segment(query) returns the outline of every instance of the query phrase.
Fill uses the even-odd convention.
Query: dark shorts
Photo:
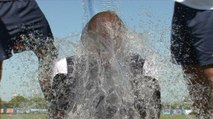
[[[172,58],[174,62],[183,66],[185,65],[200,66],[212,65],[213,63],[213,10],[199,10],[191,8],[176,2],[175,5],[172,23],[171,47],[171,50]]]
[[[13,0],[9,1],[0,1],[0,61],[3,60],[7,59],[12,56],[12,51],[16,53],[17,52],[26,51],[24,50],[28,49],[32,50],[32,46],[37,47],[44,45],[49,44],[49,40],[53,40],[53,36],[51,30],[47,21],[44,15],[37,4],[35,0]],[[25,48],[19,49],[15,49],[14,46],[18,44],[27,45]]]

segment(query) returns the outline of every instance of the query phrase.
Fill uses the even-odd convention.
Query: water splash
[[[102,41],[103,37],[93,34],[92,38],[86,33],[91,33],[83,30],[82,39],[75,53],[73,60],[72,73],[68,74],[68,86],[71,93],[67,95],[67,98],[70,103],[70,109],[69,118],[80,118],[84,119],[91,118],[98,119],[113,118],[120,119],[131,118],[138,119],[144,117],[150,118],[154,117],[157,118],[160,113],[159,109],[160,105],[159,99],[160,93],[159,91],[160,89],[156,79],[143,75],[143,59],[145,55],[147,55],[149,50],[144,50],[142,58],[135,51],[142,50],[135,44],[133,46],[134,42],[137,42],[142,39],[134,33],[130,33],[125,29],[120,30],[125,32],[120,32],[119,37],[112,37],[110,36],[115,36],[114,32],[108,32],[110,37],[103,40]],[[111,24],[107,24],[108,22],[105,25],[106,28],[112,28]],[[60,85],[60,82],[55,84]],[[119,38],[114,41],[115,38]],[[144,41],[143,45],[146,43]],[[57,100],[60,102],[60,99]],[[100,26],[103,24],[99,24]]]
[[[177,92],[177,89],[181,89],[185,90],[184,88],[180,88],[179,85],[184,85],[184,83],[182,79],[182,73],[179,69],[181,68],[172,64],[171,64],[169,60],[164,57],[166,56],[161,54],[164,53],[169,55],[169,53],[160,49],[156,50],[155,48],[156,46],[150,41],[150,37],[155,36],[152,34],[163,34],[160,36],[165,36],[165,32],[166,33],[170,32],[167,29],[166,31],[153,33],[148,32],[143,34],[138,34],[133,32],[128,34],[128,38],[131,42],[126,47],[126,51],[136,52],[137,53],[146,58],[147,61],[145,65],[146,69],[145,71],[147,75],[156,77],[161,82],[162,92],[164,92],[162,96],[163,100],[170,101],[175,98],[173,92]],[[58,46],[59,51],[60,49],[60,58],[76,54],[79,55],[81,54],[78,50],[79,47],[78,42],[80,38],[80,33],[77,33],[79,34],[69,36],[61,39],[56,39],[56,43]],[[124,81],[124,82],[116,82],[115,84],[121,83],[125,86],[129,85],[124,83],[126,82],[122,72],[125,72],[125,68],[123,68],[124,64],[118,62],[119,60],[115,58],[114,57],[113,67],[121,77],[118,78]],[[20,76],[33,77],[38,77],[34,75],[31,76],[31,74],[35,74],[36,70],[33,72],[28,72],[27,68],[28,69],[32,69],[29,67],[21,67],[24,66],[29,66],[35,62],[38,62],[33,60],[32,62],[27,64],[23,64],[17,68],[16,63],[17,62],[12,62],[13,66],[8,64],[8,68],[12,66],[14,70],[20,70],[20,68],[23,68],[27,71],[23,74],[20,74]],[[94,6],[88,10],[84,10],[88,12],[90,11],[90,13],[86,13],[83,15],[87,16],[86,20],[86,23],[89,18],[91,18],[93,14],[95,14],[98,10]],[[112,7],[112,1],[108,0],[108,1],[104,3],[104,2],[100,3],[103,8],[102,9],[108,8]],[[33,55],[31,53],[24,56],[21,54],[23,59],[19,60],[25,61],[27,59],[32,59],[28,57]],[[35,79],[30,83],[24,84],[25,87],[31,85],[37,81],[37,79]],[[30,90],[24,90],[25,93],[32,91],[32,94],[34,94],[33,88],[32,86]],[[160,38],[161,41],[152,41],[154,42],[165,43],[165,42],[164,38]],[[178,100],[183,97],[178,96],[183,94],[176,94],[176,99]],[[130,99],[129,97],[125,98],[131,102],[132,98],[130,95]],[[79,109],[83,109],[83,105],[80,105]],[[127,91],[130,89],[128,88],[123,89]],[[41,90],[36,90],[35,94],[36,93],[37,93]],[[171,89],[167,88],[163,88],[166,87],[172,87]],[[86,77],[86,73],[82,76]],[[9,77],[12,78],[19,78],[17,77]],[[150,22],[151,25],[154,22]],[[14,57],[15,58],[19,59],[20,58]],[[170,48],[166,48],[167,50]],[[169,85],[173,84],[173,86]],[[123,93],[119,93],[120,95]],[[85,113],[85,115],[87,114],[89,113]],[[178,69],[178,71],[175,70]],[[106,91],[103,92],[106,93]],[[72,117],[72,115],[69,116]],[[77,42],[72,42],[75,41]]]

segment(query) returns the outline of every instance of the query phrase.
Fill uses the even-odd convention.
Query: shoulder
[[[145,61],[146,60],[139,55],[140,54],[135,53],[131,53],[129,57],[130,59],[129,58],[130,62],[130,65],[135,68],[143,68],[143,66]]]
[[[66,57],[66,59],[65,59],[67,63],[67,65],[73,65],[74,64],[75,56],[69,56],[71,57]]]
[[[143,66],[145,61],[139,54],[135,53],[130,53],[130,55],[129,53],[127,57],[126,55],[125,61],[126,59],[125,63],[126,62],[130,69],[130,72],[134,75],[142,75],[143,73]]]

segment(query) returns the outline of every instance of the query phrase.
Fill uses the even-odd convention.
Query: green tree
[[[47,104],[46,100],[42,97],[34,97],[30,99],[30,103],[31,107],[41,109],[46,109],[47,108]]]
[[[22,96],[16,96],[12,98],[6,105],[6,107],[11,108],[19,108],[24,104],[28,103],[30,101],[28,99]]]
[[[4,103],[2,99],[0,97],[0,108],[3,108]]]

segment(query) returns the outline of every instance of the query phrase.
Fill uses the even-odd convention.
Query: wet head
[[[115,12],[109,11],[105,11],[99,13],[94,16],[93,16],[84,29],[83,34],[86,34],[86,37],[82,37],[82,39],[81,39],[84,46],[85,47],[91,51],[100,53],[103,52],[115,52],[122,47],[123,38],[122,37],[125,33],[124,34],[125,28],[124,24],[122,21]]]

